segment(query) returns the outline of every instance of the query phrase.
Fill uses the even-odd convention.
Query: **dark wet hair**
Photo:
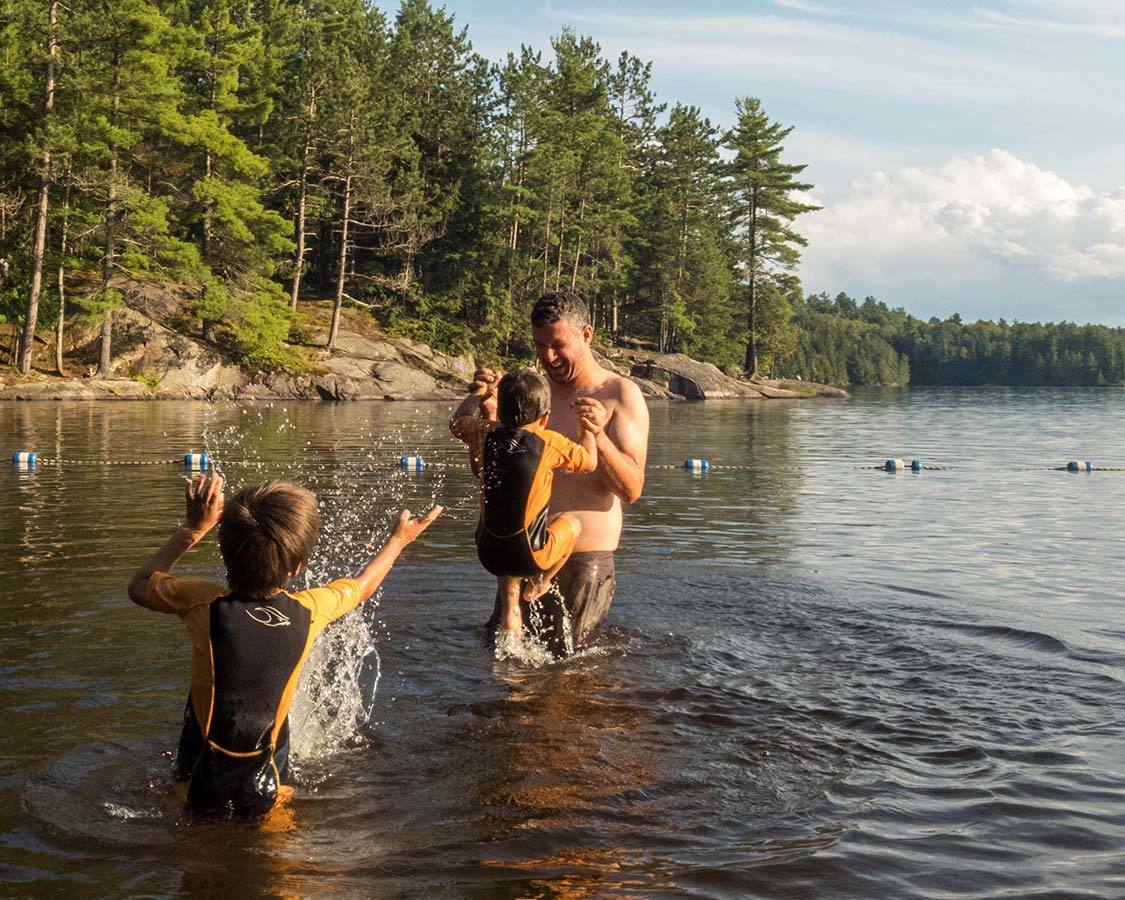
[[[538,373],[528,369],[509,373],[503,376],[498,387],[497,402],[497,415],[503,425],[514,428],[530,424],[550,412],[550,388],[546,379]]]
[[[565,319],[580,329],[591,324],[588,306],[581,296],[571,291],[560,291],[545,294],[536,302],[531,313],[531,322],[534,327],[554,324]]]
[[[231,589],[242,596],[261,597],[285,584],[289,577],[308,562],[318,535],[319,515],[316,495],[299,485],[283,480],[273,480],[245,488],[225,504],[219,523],[219,544]]]

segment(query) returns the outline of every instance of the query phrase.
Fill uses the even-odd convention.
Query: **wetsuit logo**
[[[265,606],[246,610],[247,615],[259,623],[271,627],[289,626],[292,622],[288,617],[272,606]]]

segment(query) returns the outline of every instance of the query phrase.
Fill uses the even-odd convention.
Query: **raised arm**
[[[613,417],[607,422],[608,415],[604,406],[594,398],[579,398],[575,404],[576,412],[585,429],[587,421],[595,432],[599,461],[599,472],[605,487],[627,504],[633,503],[640,497],[644,487],[649,427],[648,410],[639,388],[629,380],[621,379],[621,394]]]
[[[485,395],[484,389],[478,389],[474,382],[473,392],[468,395],[455,410],[451,416],[449,425],[453,435],[464,442],[469,440],[470,435],[466,420],[470,421],[479,417],[482,401]]]
[[[443,506],[435,505],[424,516],[415,518],[407,508],[400,512],[391,535],[373,558],[355,578],[359,584],[361,597],[364,601],[376,592],[404,549],[424,532],[438,517],[443,511]]]
[[[476,371],[470,389],[470,393],[455,410],[450,419],[450,429],[454,436],[468,444],[471,470],[476,477],[481,478],[483,443],[487,428],[481,427],[486,423],[493,423],[497,420],[496,409],[496,389],[502,374],[486,369]]]
[[[185,484],[186,514],[184,524],[177,529],[163,546],[152,555],[135,573],[128,586],[128,595],[133,602],[144,606],[150,577],[156,572],[169,572],[185,553],[203,538],[219,522],[224,502],[222,477],[218,473],[193,479],[187,479]]]

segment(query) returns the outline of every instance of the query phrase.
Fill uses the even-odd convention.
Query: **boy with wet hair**
[[[450,426],[454,435],[469,445],[482,483],[481,513],[476,533],[478,556],[485,569],[497,577],[501,614],[497,631],[518,640],[523,629],[520,601],[531,602],[541,596],[570,555],[581,530],[581,522],[568,512],[550,516],[549,506],[555,470],[562,469],[578,473],[591,473],[598,467],[594,432],[583,429],[581,445],[546,427],[550,411],[550,389],[544,377],[529,369],[505,374],[495,389],[498,422],[479,417],[482,403],[490,399],[490,387],[478,383],[452,416]]]
[[[315,494],[296,484],[280,479],[244,488],[224,506],[223,479],[217,474],[186,481],[186,521],[134,575],[127,588],[130,599],[151,610],[180,615],[192,642],[191,684],[175,766],[176,781],[189,781],[188,802],[193,811],[208,816],[255,816],[267,813],[287,789],[289,747],[288,714],[302,667],[316,637],[326,625],[351,611],[376,591],[402,551],[439,516],[443,508],[436,506],[419,519],[402,509],[387,542],[356,577],[337,579],[322,587],[291,593],[284,586],[306,568],[317,538],[320,518]],[[169,573],[183,555],[217,525],[228,588],[205,580],[178,578]]]

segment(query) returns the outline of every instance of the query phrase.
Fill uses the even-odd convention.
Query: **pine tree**
[[[642,320],[650,328],[655,327],[654,341],[662,352],[684,351],[691,347],[712,347],[729,339],[730,268],[722,218],[724,212],[717,130],[694,108],[677,104],[656,136],[657,146],[651,167],[643,182],[647,227],[640,251],[639,282],[647,310]],[[713,348],[704,355],[714,357]]]
[[[67,93],[75,134],[71,154],[79,173],[74,176],[84,185],[85,203],[100,206],[100,286],[95,295],[79,300],[86,317],[102,320],[98,375],[108,377],[111,363],[113,312],[123,299],[112,283],[119,270],[161,272],[181,278],[199,266],[195,252],[172,233],[170,200],[153,191],[168,192],[171,188],[153,175],[161,166],[160,153],[184,127],[179,112],[179,84],[169,70],[168,45],[174,41],[169,23],[151,0],[90,0],[81,7],[71,31],[74,62],[66,68],[63,86]]]
[[[271,105],[258,89],[245,89],[247,74],[261,68],[261,29],[247,0],[192,0],[177,11],[177,21],[187,37],[179,67],[185,90],[187,119],[184,133],[192,174],[189,191],[195,205],[191,221],[197,232],[201,257],[207,270],[201,295],[195,308],[203,323],[204,340],[212,339],[212,324],[226,316],[232,298],[231,287],[248,303],[274,302],[270,279],[277,258],[291,251],[285,220],[263,204],[261,182],[269,172],[266,160],[252,152],[240,134],[256,133]]]
[[[45,252],[49,197],[52,176],[51,165],[51,129],[55,96],[55,82],[58,51],[58,0],[47,0],[46,7],[48,26],[42,124],[41,149],[38,196],[33,229],[31,277],[25,322],[19,351],[18,368],[22,374],[29,374],[31,369],[31,359],[36,328]]]
[[[783,142],[793,129],[770,121],[756,98],[743,98],[736,102],[737,125],[725,133],[723,144],[734,156],[727,169],[732,193],[731,225],[738,239],[738,270],[746,294],[747,340],[744,367],[747,375],[758,375],[761,337],[776,326],[768,317],[786,314],[784,305],[772,304],[767,308],[761,304],[762,289],[768,285],[779,286],[781,277],[795,268],[806,240],[793,229],[793,222],[800,214],[820,209],[815,205],[801,202],[792,195],[809,191],[813,186],[795,180],[807,166],[782,163]]]

